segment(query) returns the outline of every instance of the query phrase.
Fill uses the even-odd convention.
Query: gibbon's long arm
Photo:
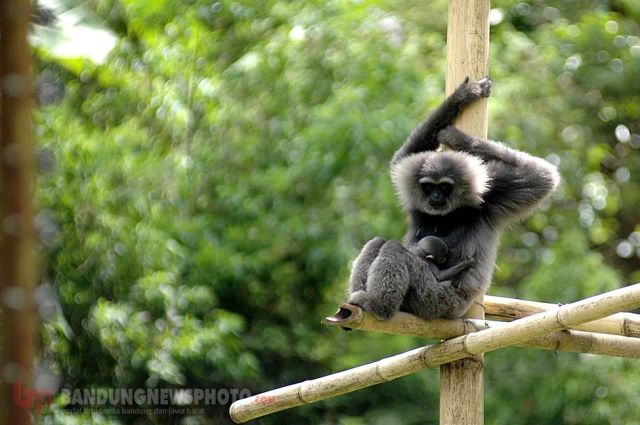
[[[407,156],[419,152],[435,150],[439,147],[437,136],[440,131],[452,124],[454,120],[465,106],[482,97],[489,97],[491,85],[491,80],[487,77],[475,82],[469,83],[468,76],[463,83],[434,111],[431,114],[427,120],[413,130],[405,142],[395,154],[392,160],[392,164],[396,163]]]
[[[466,152],[480,158],[486,162],[490,179],[490,189],[483,197],[485,207],[494,218],[500,217],[500,223],[509,224],[504,221],[507,217],[509,223],[524,217],[537,204],[555,189],[559,181],[559,175],[555,166],[542,159],[508,147],[501,143],[472,137],[451,126],[439,132],[438,141],[456,151]]]

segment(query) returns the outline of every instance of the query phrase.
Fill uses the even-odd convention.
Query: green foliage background
[[[344,297],[349,262],[370,237],[401,238],[406,226],[388,177],[388,160],[413,127],[443,99],[446,32],[446,1],[343,0],[315,1],[92,0],[60,3],[117,38],[116,45],[102,64],[79,55],[55,53],[48,35],[39,36],[37,67],[41,106],[37,114],[37,134],[48,168],[36,187],[43,244],[44,288],[56,294],[59,305],[41,326],[41,361],[59,377],[61,388],[249,388],[253,393],[326,374],[418,346],[423,340],[324,329],[319,323]],[[492,1],[491,75],[495,83],[490,105],[490,136],[558,163],[564,183],[543,209],[504,236],[491,293],[552,302],[569,302],[640,279],[640,101],[640,7],[635,0]],[[640,376],[636,362],[619,359],[509,348],[486,356],[486,419],[491,424],[639,424]],[[427,372],[255,421],[262,424],[424,424],[438,421],[438,371]],[[141,423],[226,424],[228,405],[208,407],[205,415],[180,418],[149,415],[70,414],[71,400],[63,394],[40,420],[44,423]]]

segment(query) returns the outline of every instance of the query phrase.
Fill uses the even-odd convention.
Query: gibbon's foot
[[[347,303],[360,307],[363,311],[371,311],[369,300],[369,294],[363,290],[359,290],[354,292],[350,295]]]
[[[388,305],[382,303],[374,297],[372,297],[370,292],[360,290],[352,293],[349,298],[348,303],[359,307],[364,311],[370,313],[378,320],[386,320],[390,318],[396,310],[390,309]]]

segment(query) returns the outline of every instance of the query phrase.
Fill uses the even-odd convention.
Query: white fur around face
[[[404,158],[397,163],[392,165],[391,172],[392,181],[402,203],[407,210],[417,210],[432,214],[447,214],[452,210],[462,206],[479,206],[483,201],[482,196],[489,189],[490,178],[485,164],[481,159],[467,153],[454,151],[448,152],[429,151],[417,153]],[[433,168],[437,170],[445,161],[454,164],[457,172],[461,177],[458,182],[449,176],[433,176],[434,181],[440,181],[453,182],[456,193],[445,208],[435,209],[429,206],[420,186],[419,179],[424,178],[430,179],[429,174]]]
[[[490,179],[486,165],[480,158],[470,154],[462,152],[454,152],[460,156],[462,161],[466,163],[466,167],[470,177],[470,181],[472,185],[472,192],[477,196],[481,198],[488,190],[490,186]]]
[[[424,196],[418,182],[419,176],[418,172],[421,168],[423,163],[431,158],[437,152],[423,152],[405,157],[400,161],[392,165],[391,170],[391,175],[392,181],[396,189],[396,192],[406,210],[420,210],[422,205]]]

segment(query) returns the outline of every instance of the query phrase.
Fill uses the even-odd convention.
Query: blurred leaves
[[[39,182],[37,196],[42,212],[45,278],[54,287],[61,306],[42,330],[44,353],[63,380],[63,387],[148,387],[250,388],[253,393],[377,359],[425,343],[410,339],[323,329],[318,322],[343,301],[349,263],[364,242],[375,235],[400,239],[406,226],[388,177],[388,160],[409,132],[444,96],[446,2],[380,1],[231,2],[91,0],[83,3],[85,19],[118,39],[104,63],[92,61],[80,50],[70,58],[55,53],[53,36],[38,33],[38,97],[42,106],[36,116],[38,138],[55,163]],[[496,83],[490,106],[490,136],[550,160],[560,167],[564,183],[543,209],[504,236],[492,292],[552,302],[569,302],[640,278],[639,203],[640,93],[640,12],[632,1],[577,0],[523,2],[504,0],[492,12],[491,74]],[[488,355],[487,416],[494,423],[634,423],[633,405],[640,379],[625,360],[518,350]],[[263,423],[398,423],[435,423],[437,419],[437,377],[433,371],[350,395],[264,418]],[[173,419],[158,417],[92,417],[86,420],[159,423]],[[56,424],[79,419],[55,406],[48,417]],[[212,423],[228,423],[225,405],[207,412]],[[79,2],[65,1],[63,11],[75,8]]]

